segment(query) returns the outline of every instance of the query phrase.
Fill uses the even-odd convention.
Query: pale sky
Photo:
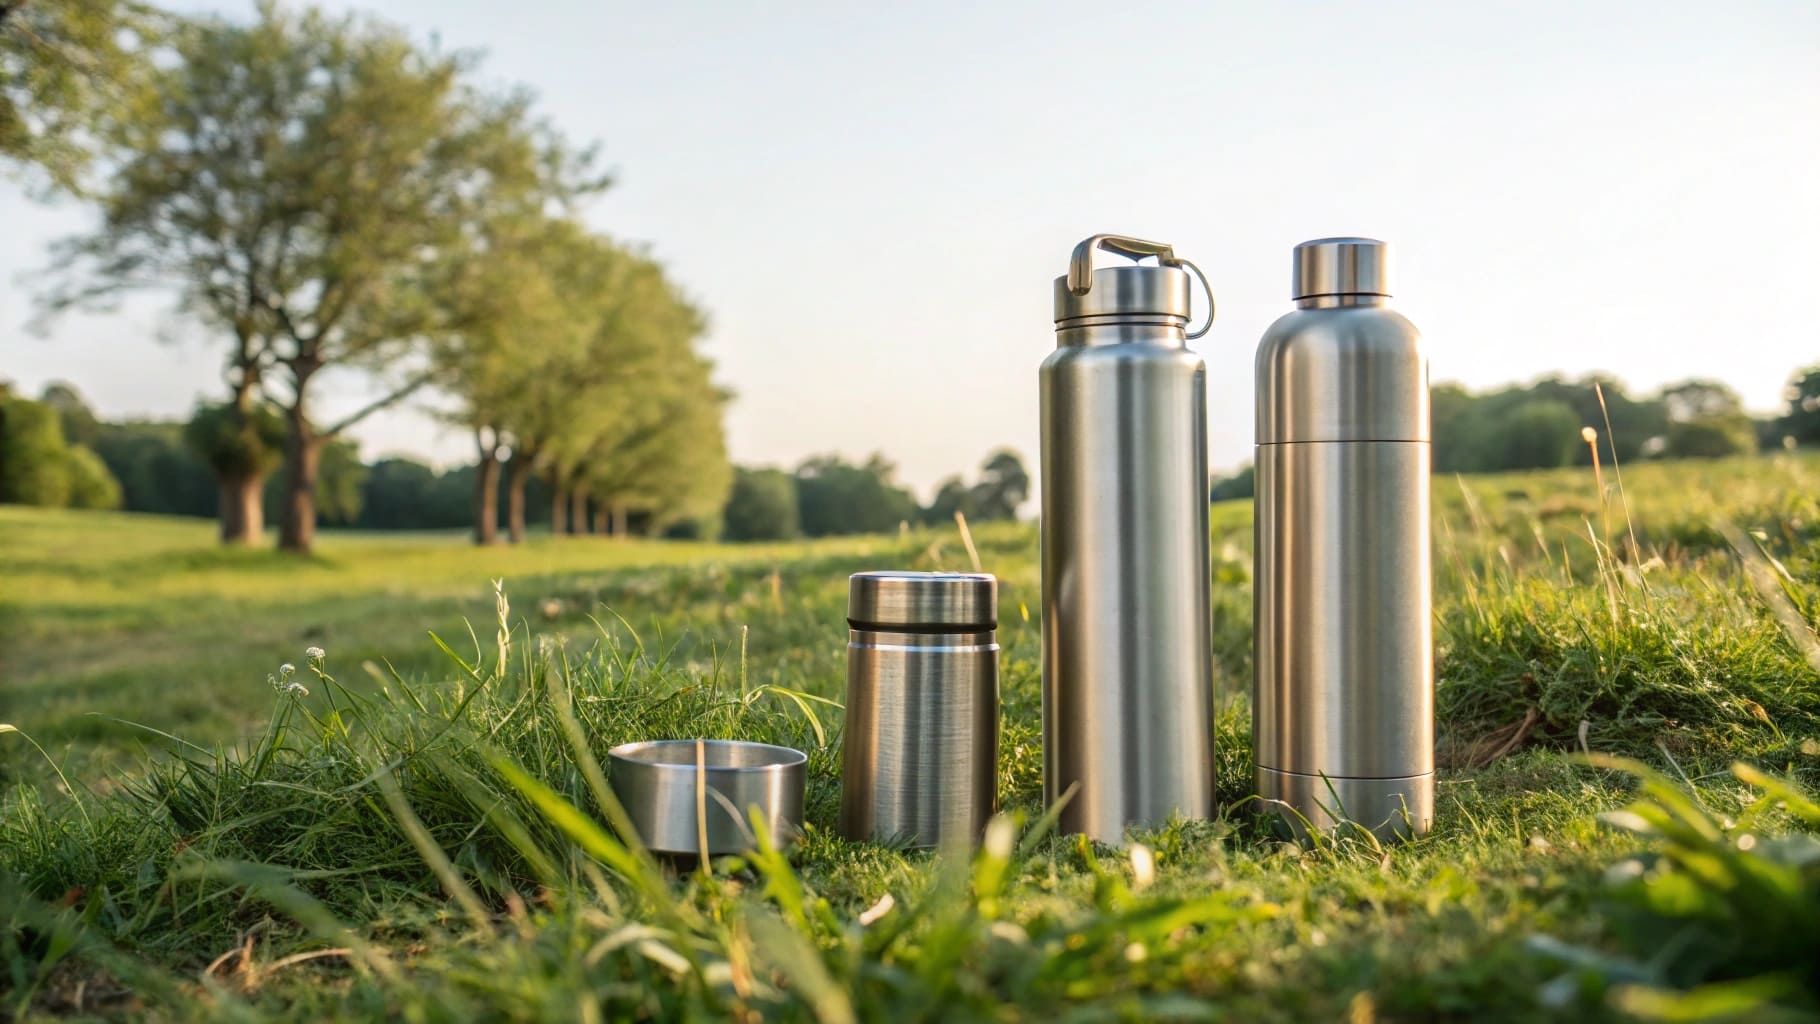
[[[1755,411],[1773,411],[1792,368],[1820,360],[1820,2],[1209,3],[635,4],[395,0],[366,5],[449,47],[486,49],[485,78],[535,88],[543,110],[575,140],[596,141],[620,182],[586,214],[601,231],[646,243],[713,318],[707,348],[737,397],[727,421],[737,461],[788,466],[813,453],[885,451],[920,494],[1004,444],[1037,461],[1037,365],[1053,347],[1049,284],[1081,237],[1109,230],[1171,242],[1211,277],[1220,316],[1198,344],[1210,368],[1210,446],[1216,470],[1250,458],[1253,353],[1262,329],[1289,307],[1289,249],[1307,237],[1369,234],[1395,246],[1397,304],[1429,336],[1434,378],[1484,387],[1554,372],[1612,371],[1638,391],[1694,375],[1726,380]],[[33,205],[14,184],[0,182],[0,374],[34,391],[48,379],[71,379],[104,414],[184,415],[198,393],[219,393],[219,349],[201,338],[161,344],[172,323],[155,295],[107,315],[65,317],[46,339],[26,334],[34,285],[19,274],[45,267],[47,242],[86,223],[81,207]],[[366,456],[405,451],[446,463],[468,457],[469,441],[416,408],[377,418],[358,432]],[[358,382],[343,377],[328,411],[359,402]],[[189,4],[249,15],[251,3]]]

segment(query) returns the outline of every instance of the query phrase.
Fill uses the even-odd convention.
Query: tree
[[[1210,502],[1253,498],[1255,494],[1255,466],[1246,464],[1233,474],[1215,481],[1210,488]]]
[[[791,474],[774,468],[755,468],[737,467],[722,518],[724,539],[734,541],[779,540],[797,537],[801,531],[795,479]]]
[[[70,508],[107,510],[121,507],[122,488],[101,459],[92,449],[74,444],[66,449],[65,460]]]
[[[1785,390],[1787,410],[1780,423],[1785,436],[1793,437],[1797,443],[1809,444],[1820,443],[1820,364],[1796,372]]]
[[[67,451],[56,411],[46,404],[22,398],[10,398],[0,404],[0,502],[49,507],[64,507],[70,502],[70,485]]]
[[[804,535],[813,536],[889,531],[916,517],[918,507],[909,493],[894,483],[895,466],[876,452],[862,465],[853,465],[833,455],[810,458],[796,469],[799,507]]]
[[[249,544],[263,537],[265,517],[264,508],[266,481],[281,461],[286,428],[278,412],[268,403],[259,402],[246,405],[199,403],[184,429],[184,443],[207,464],[217,484],[219,535],[223,544]]]
[[[128,116],[141,95],[151,70],[149,55],[165,27],[165,18],[149,5],[128,0],[0,0],[0,158],[39,168],[55,187],[78,192],[108,125]]]
[[[1573,459],[1575,446],[1583,444],[1581,419],[1567,403],[1549,399],[1530,399],[1519,404],[1503,416],[1499,422],[1501,464],[1491,468],[1502,470],[1552,468],[1567,465]]]
[[[42,506],[102,509],[118,507],[122,489],[105,464],[90,448],[65,442],[63,410],[51,401],[33,401],[12,396],[8,387],[0,391],[0,502]],[[54,386],[46,395],[60,403],[69,396]]]
[[[99,436],[101,423],[74,386],[66,382],[55,381],[45,385],[39,400],[54,410],[58,415],[66,442],[73,445],[91,446]]]
[[[372,529],[407,529],[446,525],[437,521],[437,510],[431,505],[430,496],[437,481],[437,473],[429,466],[406,458],[388,458],[380,460],[369,467],[363,487],[360,526]]]
[[[1664,453],[1673,458],[1713,458],[1756,451],[1757,447],[1757,426],[1743,410],[1741,401],[1733,390],[1721,382],[1704,380],[1689,380],[1662,389],[1661,397],[1670,422],[1665,436]]]
[[[935,496],[919,517],[923,523],[933,525],[952,525],[956,514],[960,514],[971,520],[979,518],[976,503],[976,488],[968,486],[960,475],[954,475],[943,480],[938,486]]]
[[[325,523],[340,526],[354,526],[360,517],[368,468],[359,458],[357,444],[339,437],[325,446],[322,455],[320,483],[316,494],[319,519]]]
[[[489,259],[473,262],[462,287],[453,289],[448,301],[464,303],[461,334],[437,350],[446,385],[461,401],[452,418],[473,433],[478,460],[473,501],[475,542],[484,545],[496,541],[502,459],[506,475],[508,532],[513,543],[522,541],[526,529],[525,491],[551,435],[573,430],[573,401],[603,378],[604,367],[590,365],[588,345],[602,301],[603,266],[612,259],[611,246],[571,221],[534,212],[521,216],[503,216],[487,225]]]
[[[1671,458],[1714,458],[1754,452],[1759,448],[1756,426],[1748,416],[1740,412],[1727,415],[1702,417],[1694,420],[1671,423],[1667,433],[1664,454]]]
[[[132,421],[102,423],[93,447],[122,488],[122,507],[136,511],[202,517],[216,517],[220,490],[211,469],[184,441],[185,424],[164,422]]]
[[[722,421],[728,393],[713,383],[713,365],[694,348],[706,325],[704,315],[682,295],[655,261],[600,238],[576,250],[558,292],[577,296],[567,308],[582,332],[551,348],[550,362],[535,367],[509,425],[516,451],[530,452],[551,479],[553,530],[566,518],[569,531],[628,533],[635,519],[646,532],[660,532],[678,520],[693,519],[701,525],[718,518],[731,482]]]
[[[475,228],[504,208],[535,208],[585,190],[587,156],[571,154],[544,126],[530,119],[525,96],[488,97],[462,83],[468,57],[417,50],[401,29],[370,19],[286,12],[266,4],[250,26],[210,17],[187,24],[175,37],[176,60],[156,73],[145,115],[125,121],[116,132],[124,159],[112,184],[101,196],[104,220],[99,232],[67,242],[61,255],[91,270],[91,278],[53,297],[54,309],[142,285],[175,285],[183,311],[231,339],[226,372],[236,412],[247,416],[261,392],[278,401],[287,426],[280,548],[309,550],[317,520],[315,494],[324,444],[364,418],[407,397],[431,380],[427,344],[458,331],[462,304],[448,301],[464,267],[483,257],[483,240]],[[340,366],[383,376],[377,398],[335,422],[316,423],[313,404],[319,375]]]
[[[1684,423],[1742,413],[1741,402],[1736,392],[1722,382],[1707,380],[1692,379],[1662,388],[1660,395],[1670,423]]]
[[[1008,449],[1002,449],[992,455],[982,467],[982,478],[972,491],[976,517],[982,520],[1015,519],[1019,508],[1028,497],[1030,482],[1029,476],[1017,454]]]

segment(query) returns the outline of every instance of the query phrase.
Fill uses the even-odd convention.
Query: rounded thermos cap
[[[1185,324],[1189,315],[1189,276],[1184,270],[1172,266],[1133,265],[1102,268],[1092,271],[1090,288],[1083,294],[1076,294],[1067,275],[1056,278],[1054,286],[1054,318],[1059,323],[1086,317],[1175,318]]]
[[[1294,247],[1293,300],[1331,295],[1390,295],[1389,260],[1388,245],[1380,240],[1358,237],[1334,237],[1306,241]]]
[[[850,576],[848,618],[854,628],[895,629],[915,629],[947,628],[976,631],[995,628],[997,615],[997,586],[995,576],[982,573],[942,573],[899,571],[872,571]]]

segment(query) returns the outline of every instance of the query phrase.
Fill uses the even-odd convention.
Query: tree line
[[[339,438],[325,443],[318,464],[314,518],[324,527],[381,530],[476,529],[481,522],[508,522],[516,536],[535,526],[559,533],[769,540],[896,530],[900,524],[951,523],[958,512],[973,522],[1014,518],[1029,496],[1030,478],[1018,454],[1005,449],[990,454],[971,483],[956,475],[944,481],[926,506],[896,481],[896,468],[880,454],[854,464],[830,454],[807,459],[793,470],[737,467],[723,503],[674,508],[669,516],[652,515],[649,506],[618,510],[553,474],[511,474],[511,456],[504,467],[513,487],[486,483],[484,462],[439,469],[414,459],[392,456],[365,463],[351,441]],[[203,403],[189,421],[107,421],[97,415],[72,385],[53,381],[34,401],[0,382],[0,501],[43,506],[110,509],[215,519],[222,500],[240,500],[218,488],[224,454],[218,449],[228,420],[222,405]],[[268,474],[256,502],[264,518],[275,521],[285,497],[282,478]],[[282,425],[269,413],[264,428],[281,437]]]
[[[1820,444],[1820,364],[1793,372],[1784,393],[1784,412],[1774,416],[1754,417],[1745,412],[1735,391],[1718,381],[1691,380],[1669,385],[1652,394],[1632,396],[1616,378],[1596,375],[1574,380],[1555,376],[1477,394],[1453,382],[1435,385],[1430,391],[1434,471],[1449,473],[1499,472],[1590,464],[1594,456],[1586,432],[1590,429],[1602,459],[1711,458],[1793,446]],[[1213,484],[1213,501],[1252,496],[1254,470],[1247,466]]]
[[[416,45],[402,29],[374,18],[262,4],[249,23],[216,16],[178,17],[135,0],[94,0],[81,4],[0,4],[0,156],[47,188],[81,198],[99,210],[100,227],[54,247],[55,283],[41,299],[46,316],[110,303],[132,289],[157,288],[177,296],[177,313],[222,352],[222,391],[182,428],[183,448],[208,466],[224,543],[251,543],[275,514],[281,550],[309,552],[319,520],[347,516],[347,431],[378,411],[422,395],[439,395],[475,443],[469,517],[478,543],[524,537],[533,478],[542,481],[550,519],[628,531],[636,520],[654,529],[718,514],[731,481],[721,417],[728,398],[698,346],[707,320],[647,252],[593,232],[581,222],[582,203],[609,186],[591,147],[574,145],[537,113],[530,94],[481,85],[475,56]],[[51,503],[105,503],[89,445],[65,441],[62,468],[24,490]],[[357,377],[375,397],[340,417],[322,411],[324,389]],[[21,404],[12,417],[43,434],[27,448],[54,449],[45,417]],[[130,442],[173,453],[146,429]]]

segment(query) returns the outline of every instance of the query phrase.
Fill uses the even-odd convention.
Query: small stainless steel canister
[[[897,572],[857,573],[850,578],[848,679],[844,738],[841,824],[846,837],[928,847],[976,842],[995,807],[999,708],[996,579],[988,574]]]

